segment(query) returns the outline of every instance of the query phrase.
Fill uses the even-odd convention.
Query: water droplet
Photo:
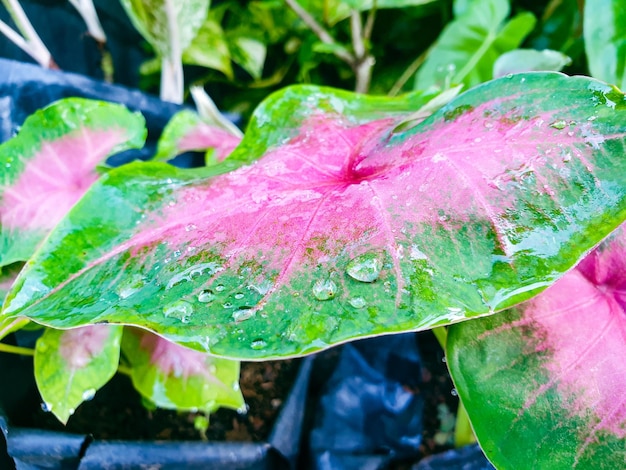
[[[240,390],[240,386],[239,381],[234,381],[231,386],[234,391],[238,391]]]
[[[597,116],[591,116],[586,120],[589,121],[593,121],[597,119]]]
[[[136,274],[121,282],[117,287],[116,290],[117,295],[122,299],[125,299],[136,293],[138,291],[145,285],[145,281],[142,275]]]
[[[244,294],[242,293],[236,293],[234,296],[234,298],[238,300],[243,298],[244,296]]]
[[[549,126],[558,130],[562,130],[563,129],[567,126],[567,122],[564,120],[559,120],[552,122]]]
[[[221,284],[218,284],[215,288],[215,289],[217,292],[221,292],[225,290],[225,286]]]
[[[447,363],[447,359],[446,356],[443,356],[442,358],[442,362],[445,363]]]
[[[82,399],[85,401],[89,401],[89,400],[93,399],[96,393],[96,389],[95,388],[91,388],[86,390],[85,390],[82,395]]]
[[[451,391],[451,395],[455,397],[459,396],[458,395],[458,394],[457,390],[453,388]]]
[[[262,339],[257,339],[251,342],[251,348],[255,350],[259,350],[264,348],[267,346],[267,342]]]
[[[185,225],[185,231],[188,232],[195,230],[198,227],[194,224],[192,223]]]
[[[41,405],[41,409],[45,412],[51,412],[53,407],[52,404],[46,402],[42,402]]]
[[[228,309],[233,308],[233,304],[230,302],[225,302],[222,306],[224,307],[222,308]]]
[[[244,309],[239,309],[234,311],[232,315],[233,320],[237,322],[245,320],[250,318],[255,315],[253,314],[256,312],[252,309],[248,308]]]
[[[332,280],[328,279],[321,279],[316,281],[313,285],[312,290],[313,294],[317,300],[322,300],[320,301],[328,300],[334,298],[337,292],[337,286]]]
[[[366,253],[355,258],[348,263],[346,271],[349,276],[358,281],[365,282],[373,282],[379,277],[382,266],[382,262],[379,255],[374,253]]]
[[[68,411],[68,413],[70,416],[74,414],[75,413],[75,409],[73,408],[69,408]]]
[[[350,305],[355,308],[358,309],[364,308],[367,304],[366,300],[364,298],[360,297],[356,297],[349,300]]]
[[[477,136],[474,140],[475,143],[480,143],[482,140],[482,138],[478,137]]]
[[[199,293],[197,298],[199,302],[204,303],[208,303],[214,300],[215,299],[215,295],[212,291],[207,289],[208,290],[204,290]]]
[[[241,407],[236,410],[238,414],[242,415],[247,414],[248,410],[249,410],[249,406],[247,404],[243,404]]]
[[[190,317],[193,312],[193,306],[188,302],[183,300],[179,300],[166,305],[163,309],[163,314],[167,317],[171,317],[176,318],[180,320],[184,323],[188,322]]]

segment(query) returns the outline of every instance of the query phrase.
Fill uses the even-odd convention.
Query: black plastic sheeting
[[[23,121],[35,111],[59,99],[69,97],[80,97],[101,100],[123,104],[133,111],[140,111],[146,119],[148,131],[148,139],[144,149],[123,152],[109,159],[109,163],[114,166],[135,159],[149,159],[154,153],[158,138],[172,115],[183,108],[183,106],[164,102],[155,97],[122,86],[112,85],[76,74],[49,70],[33,65],[0,58],[0,143],[5,141],[16,134]],[[181,162],[183,166],[189,166],[190,163]]]
[[[386,468],[393,460],[418,458],[422,432],[423,396],[410,390],[419,385],[421,378],[421,361],[414,333],[363,340],[344,346],[337,365],[322,393],[316,416],[316,422],[310,435],[309,443],[312,456],[312,468],[319,470],[364,469],[373,470]]]
[[[50,51],[60,69],[99,79],[104,78],[101,66],[102,53],[96,41],[88,35],[86,24],[75,8],[66,0],[19,0],[25,12],[44,43]],[[143,40],[130,21],[118,0],[95,0],[94,3],[102,26],[107,36],[107,50],[111,53],[114,69],[114,82],[134,87],[139,85],[139,65],[150,56],[146,51]],[[26,62],[33,63],[33,59],[5,37],[0,35],[0,57]],[[12,21],[5,8],[0,8],[0,19],[11,25]]]
[[[474,444],[457,449],[451,450],[438,455],[431,456],[424,459],[412,468],[412,470],[495,470],[495,468],[487,459],[478,445]]]

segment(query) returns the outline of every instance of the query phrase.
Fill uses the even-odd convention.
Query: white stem
[[[165,0],[166,15],[168,20],[167,26],[169,39],[169,49],[168,53],[163,55],[162,60],[161,87],[160,96],[162,100],[177,103],[182,103],[184,96],[184,79],[182,61],[182,51],[180,45],[180,40],[176,13],[176,9],[172,0]],[[167,51],[160,51],[164,53]]]
[[[207,122],[222,128],[223,129],[238,137],[243,137],[243,132],[238,128],[221,113],[211,98],[201,86],[190,86],[190,92],[196,105],[199,115]]]
[[[9,12],[13,20],[20,31],[25,41],[26,48],[19,44],[11,37],[7,35],[8,37],[26,52],[43,67],[50,68],[52,61],[52,56],[33,27],[21,6],[17,0],[2,0],[5,6]],[[6,35],[6,31],[1,32]]]
[[[104,31],[100,22],[92,0],[69,0],[79,13],[85,22],[87,26],[89,33],[94,39],[100,43],[105,43],[107,39]]]
[[[164,56],[161,61],[161,81],[160,96],[161,100],[180,104],[183,102],[184,88],[182,63],[180,60],[172,59]]]

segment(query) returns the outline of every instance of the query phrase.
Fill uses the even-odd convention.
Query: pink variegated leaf
[[[0,165],[2,177],[0,181],[0,266],[27,260],[32,254],[39,243],[99,176],[96,168],[104,163],[107,157],[113,153],[143,145],[146,131],[143,117],[137,113],[132,113],[121,105],[76,98],[68,98],[54,103],[30,116],[25,122],[17,136],[0,146]]]
[[[243,397],[239,388],[239,362],[214,357],[207,354],[185,348],[147,331],[127,328],[124,334],[122,350],[131,367],[131,378],[136,389],[144,396],[159,407],[181,410],[200,410],[209,413],[220,407],[239,409],[244,405]]]
[[[452,326],[448,338],[448,353],[450,369],[481,446],[496,466],[506,467],[509,462],[528,462],[527,468],[579,469],[624,467],[624,441],[626,437],[626,367],[624,360],[626,349],[626,229],[621,227],[612,237],[584,259],[578,266],[545,292],[519,307],[489,318],[476,320]],[[530,441],[534,445],[519,445]]]
[[[18,278],[2,313],[4,319],[23,317],[61,329],[102,321],[140,326],[192,348],[234,358],[264,358],[304,354],[359,337],[427,328],[496,312],[530,298],[558,279],[626,217],[626,101],[619,90],[586,77],[569,77],[556,73],[531,73],[495,80],[462,94],[427,119],[407,128],[398,125],[420,106],[311,87],[290,87],[269,98],[256,112],[242,142],[224,162],[202,171],[183,171],[160,163],[133,165],[107,173],[71,211]]]
[[[119,363],[120,347],[123,327],[116,325],[93,325],[74,329],[64,330],[46,329],[41,337],[37,340],[34,361],[35,377],[39,391],[45,404],[46,409],[52,412],[61,422],[66,423],[75,410],[82,402],[93,398],[97,390],[109,381],[116,371]]]
[[[182,153],[189,151],[207,151],[207,155],[211,157],[214,162],[219,162],[226,158],[239,143],[241,138],[220,127],[206,123],[196,112],[184,110],[174,115],[164,130],[158,144],[157,152],[154,158],[157,162],[169,160]]]

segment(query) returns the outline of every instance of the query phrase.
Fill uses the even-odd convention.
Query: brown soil
[[[150,440],[197,440],[205,438],[194,426],[195,413],[179,412],[159,409],[150,411],[141,405],[141,399],[126,376],[118,374],[109,383],[99,390],[93,400],[82,404],[64,427],[52,414],[41,409],[41,399],[35,389],[30,398],[30,412],[25,412],[23,408],[9,418],[14,426],[26,427],[92,435],[95,439]],[[258,441],[266,440],[282,404],[295,380],[299,361],[293,360],[253,363],[242,363],[240,386],[249,410],[242,414],[232,410],[220,409],[209,417],[210,425],[206,433],[207,440]]]

